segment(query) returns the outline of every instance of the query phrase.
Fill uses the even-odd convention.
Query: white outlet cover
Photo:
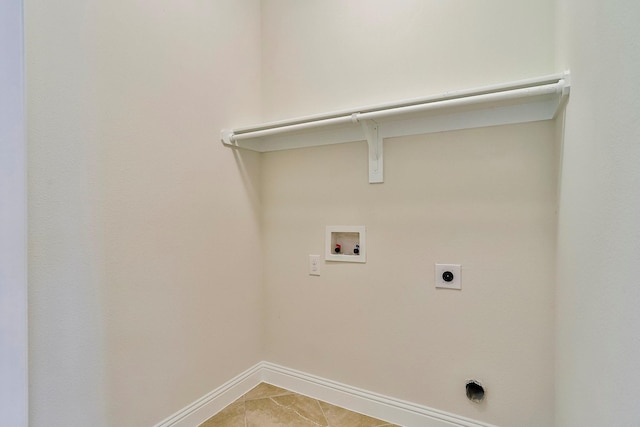
[[[308,274],[312,276],[320,276],[320,267],[321,259],[320,255],[314,255],[310,254],[309,257],[309,267],[308,265],[309,270]]]
[[[461,265],[457,264],[435,264],[435,288],[452,289],[461,290]],[[447,272],[453,273],[453,279],[448,282],[444,280],[443,275]]]

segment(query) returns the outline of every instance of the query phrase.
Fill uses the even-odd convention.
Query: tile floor
[[[389,423],[363,415],[265,383],[261,383],[243,396],[214,416],[199,426],[202,427],[346,427],[400,427]]]

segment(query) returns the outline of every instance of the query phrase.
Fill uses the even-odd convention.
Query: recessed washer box
[[[366,263],[366,239],[364,226],[326,226],[325,254],[325,261],[349,262]]]

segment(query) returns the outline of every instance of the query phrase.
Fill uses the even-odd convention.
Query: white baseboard
[[[405,401],[389,397],[291,369],[267,362],[260,362],[254,366],[153,427],[196,427],[260,383],[265,382],[283,388],[360,413],[406,427],[493,427],[492,425]]]
[[[238,375],[224,384],[157,424],[153,427],[196,427],[217,413],[262,382],[262,363],[258,363],[246,371]]]

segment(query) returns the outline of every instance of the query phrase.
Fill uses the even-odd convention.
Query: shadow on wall
[[[236,163],[245,189],[251,204],[253,213],[256,219],[259,219],[261,215],[260,179],[261,172],[260,161],[260,153],[232,148],[234,158]]]

